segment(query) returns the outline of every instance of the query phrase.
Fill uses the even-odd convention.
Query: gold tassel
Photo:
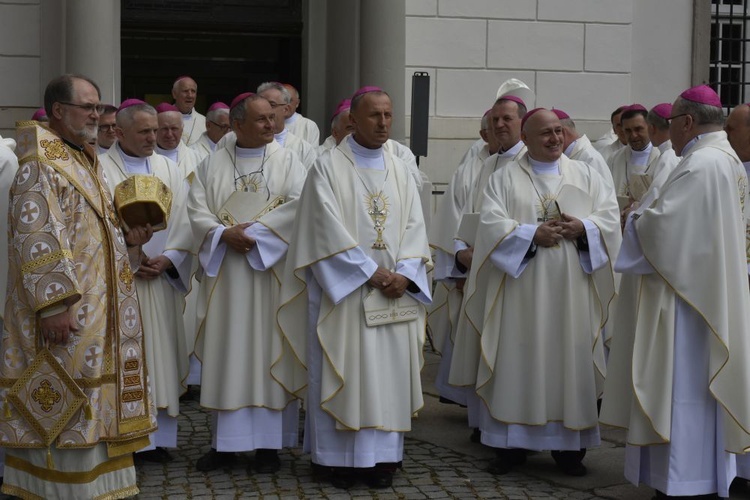
[[[87,420],[93,420],[93,410],[90,404],[91,403],[86,403],[84,407],[84,415]]]
[[[7,399],[5,399],[4,404],[4,418],[7,420],[11,418],[12,416],[10,406]]]
[[[47,456],[47,468],[51,470],[54,470],[55,468],[52,455],[51,453],[51,449],[52,448],[48,447]]]

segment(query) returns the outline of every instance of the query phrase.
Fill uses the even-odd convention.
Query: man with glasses
[[[275,124],[275,140],[283,147],[296,153],[305,167],[309,169],[317,157],[317,152],[315,147],[306,141],[295,135],[285,128],[285,118],[291,114],[291,97],[286,87],[280,83],[274,82],[265,82],[260,85],[257,90],[258,95],[266,98],[269,102],[274,110],[276,115]]]
[[[17,132],[19,169],[10,191],[9,291],[5,312],[5,332],[0,347],[7,362],[0,366],[0,393],[4,400],[6,429],[2,443],[7,453],[3,493],[26,498],[88,498],[133,495],[138,494],[132,452],[148,444],[148,436],[155,428],[155,415],[146,384],[145,355],[138,302],[133,277],[139,266],[140,246],[151,238],[151,227],[134,227],[123,235],[102,168],[88,140],[96,137],[99,115],[103,110],[97,85],[85,76],[63,75],[49,82],[43,99],[50,120],[48,128],[22,123]],[[27,385],[31,400],[47,402],[44,418],[28,404],[15,405],[8,391],[34,361],[43,362],[35,373],[40,374],[52,361],[60,364],[61,369],[50,374],[52,382]],[[72,401],[63,397],[62,387],[78,387],[83,393],[80,409],[66,416]],[[40,428],[50,432],[51,445],[45,442],[38,432]],[[49,422],[49,417],[61,426],[55,428]]]
[[[146,352],[146,360],[152,396],[157,410],[158,430],[150,436],[151,444],[136,455],[136,459],[160,463],[170,462],[172,458],[166,448],[177,448],[177,420],[179,413],[179,396],[187,390],[183,384],[188,372],[188,357],[182,318],[185,294],[189,285],[192,260],[189,251],[182,247],[175,248],[170,241],[180,232],[191,232],[185,211],[185,200],[187,189],[184,173],[170,159],[156,153],[158,130],[157,112],[153,107],[138,99],[129,99],[122,103],[116,114],[117,128],[117,140],[107,153],[99,157],[108,180],[109,188],[113,196],[117,186],[133,175],[156,176],[172,192],[172,202],[166,230],[155,233],[153,238],[142,249],[140,269],[135,274],[135,283],[140,301]],[[179,143],[179,131],[172,131],[172,138]],[[174,112],[176,123],[181,124],[180,112]]]
[[[201,160],[215,151],[219,140],[231,130],[229,119],[229,106],[222,102],[216,102],[210,106],[206,115],[206,130],[192,147],[198,152]]]
[[[182,114],[184,125],[183,134],[181,140],[188,146],[193,146],[206,130],[206,117],[195,110],[195,105],[197,98],[197,83],[189,76],[180,76],[174,81],[172,89],[172,95],[176,106]]]
[[[747,278],[746,228],[743,210],[747,202],[747,176],[723,129],[724,115],[721,99],[710,87],[703,85],[684,91],[673,103],[670,121],[670,135],[675,153],[682,158],[657,192],[653,192],[627,218],[615,270],[639,280],[637,297],[629,302],[619,301],[618,310],[626,320],[617,322],[610,353],[601,422],[628,429],[624,477],[635,484],[644,483],[656,489],[657,497],[711,495],[729,497],[728,489],[736,473],[735,458],[750,447],[750,338],[750,295]]]
[[[110,105],[105,105],[104,112],[100,115],[99,119],[96,151],[98,155],[104,154],[112,145],[116,139],[115,129],[116,127],[115,115],[117,111],[117,107]]]
[[[235,464],[237,452],[256,450],[253,468],[258,473],[274,473],[280,468],[278,449],[297,446],[298,422],[298,401],[279,381],[279,373],[299,369],[293,354],[277,330],[275,315],[281,274],[300,192],[306,176],[306,170],[294,153],[281,147],[274,140],[275,112],[267,100],[257,94],[245,93],[236,97],[231,104],[230,119],[234,133],[226,136],[222,145],[197,167],[188,200],[188,211],[193,230],[183,245],[198,255],[202,268],[198,304],[196,354],[202,363],[200,405],[213,411],[211,450],[197,461],[196,469],[206,471]]]

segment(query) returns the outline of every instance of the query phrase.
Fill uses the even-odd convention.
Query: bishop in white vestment
[[[302,366],[278,331],[275,317],[281,274],[295,214],[296,201],[304,182],[306,170],[294,154],[282,148],[273,140],[274,112],[267,99],[246,92],[233,100],[230,119],[237,138],[228,136],[223,146],[199,165],[189,193],[188,208],[196,252],[199,256],[202,274],[197,307],[197,336],[195,352],[202,363],[200,406],[214,411],[211,450],[198,461],[197,470],[208,471],[234,462],[234,452],[256,450],[254,468],[258,472],[276,472],[280,466],[277,450],[298,445],[298,395],[281,381],[288,371],[301,370]],[[259,209],[253,213],[242,213],[242,206],[251,203]],[[232,200],[246,200],[236,205]]]
[[[750,294],[747,281],[746,224],[743,212],[747,194],[747,179],[743,166],[721,130],[724,119],[721,100],[713,90],[704,85],[685,90],[673,105],[670,133],[676,154],[683,157],[657,192],[652,194],[627,218],[623,244],[615,269],[638,280],[639,293],[628,305],[631,313],[625,314],[626,301],[620,303],[623,320],[616,324],[600,421],[627,429],[625,477],[635,484],[644,483],[656,489],[658,496],[729,495],[729,486],[736,474],[735,458],[750,449],[750,336]]]
[[[483,195],[474,259],[468,284],[465,312],[474,335],[480,337],[476,389],[482,401],[480,408],[481,443],[496,448],[497,458],[491,462],[489,472],[502,475],[525,461],[524,449],[551,450],[560,470],[569,475],[585,475],[586,469],[581,462],[586,448],[598,445],[597,398],[601,393],[605,369],[601,333],[606,307],[614,294],[612,262],[620,241],[619,212],[602,178],[585,164],[567,159],[562,153],[562,128],[556,114],[540,108],[526,114],[521,134],[529,153],[493,174]],[[606,296],[594,285],[594,273],[603,273],[610,281]]]
[[[159,462],[171,461],[171,457],[166,448],[177,448],[177,419],[180,411],[179,398],[186,390],[185,379],[188,373],[188,355],[182,318],[185,294],[189,283],[192,258],[189,249],[168,249],[169,234],[191,231],[184,216],[186,189],[184,178],[174,162],[155,153],[158,123],[155,109],[142,101],[128,99],[117,112],[118,139],[105,154],[99,156],[113,199],[116,186],[132,175],[149,175],[158,177],[172,193],[172,205],[166,229],[156,233],[143,248],[142,263],[135,280],[141,308],[147,366],[152,396],[158,412],[157,416],[158,430],[150,435],[151,443],[137,458]]]
[[[195,106],[197,95],[197,84],[190,76],[179,76],[173,84],[172,95],[175,101],[175,106],[181,111],[184,124],[183,133],[181,140],[188,146],[193,146],[206,130],[206,117],[195,110]]]
[[[277,315],[285,337],[291,342],[299,358],[307,362],[308,379],[290,380],[284,385],[298,387],[308,384],[305,447],[317,466],[334,468],[333,485],[346,489],[360,478],[373,488],[389,487],[394,470],[402,459],[404,433],[411,429],[411,418],[423,405],[420,377],[425,329],[425,305],[431,301],[428,278],[429,250],[416,186],[405,165],[382,145],[387,141],[392,117],[390,98],[377,87],[366,87],[354,95],[351,112],[356,132],[335,148],[324,154],[310,171],[301,199],[282,289],[282,306]],[[365,313],[363,304],[373,300],[391,307],[387,299],[397,299],[396,318],[404,317],[410,320],[395,323],[393,317],[374,324],[377,307]]]

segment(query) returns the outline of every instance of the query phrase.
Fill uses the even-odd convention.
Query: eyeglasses
[[[682,116],[686,116],[690,114],[688,113],[684,113],[669,117],[665,119],[668,123],[671,123],[672,120]]]
[[[104,113],[106,106],[102,104],[80,104],[68,102],[64,102],[60,101],[59,104],[66,105],[76,107],[84,110],[90,114],[94,112],[100,115]]]
[[[114,131],[116,128],[116,124],[102,124],[104,125],[99,125],[98,128],[99,132]]]
[[[231,128],[230,125],[222,125],[212,120],[208,120],[209,122],[218,127],[224,132],[228,131]]]

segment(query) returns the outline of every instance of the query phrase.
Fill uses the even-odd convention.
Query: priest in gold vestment
[[[150,228],[136,227],[123,236],[100,164],[87,140],[96,136],[98,113],[102,107],[98,87],[86,77],[65,75],[52,80],[45,91],[45,107],[50,118],[49,129],[35,122],[21,122],[17,131],[20,167],[10,192],[9,269],[2,352],[6,362],[0,365],[0,393],[4,401],[0,440],[7,453],[3,492],[24,498],[124,498],[138,493],[131,453],[149,443],[148,436],[155,428],[155,414],[148,393],[139,307],[133,277],[138,264],[139,246],[150,238]],[[15,404],[10,390],[27,372],[29,366],[44,358],[47,347],[62,368],[54,376],[28,388],[26,404]],[[73,400],[62,400],[66,385],[84,393]],[[76,400],[81,409],[65,415],[66,408]],[[47,360],[40,366],[53,366]]]

